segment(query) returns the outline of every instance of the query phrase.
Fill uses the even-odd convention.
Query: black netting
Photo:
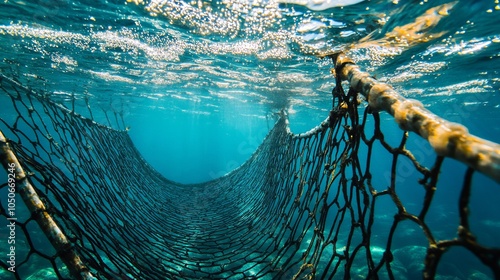
[[[203,184],[183,185],[170,181],[154,170],[140,155],[126,132],[106,127],[80,115],[2,75],[0,80],[1,100],[12,105],[16,114],[1,114],[0,130],[8,140],[2,144],[2,161],[8,173],[10,160],[6,151],[11,148],[28,177],[16,179],[33,186],[45,208],[28,211],[20,201],[26,197],[24,188],[18,186],[16,217],[16,278],[26,278],[35,266],[47,268],[42,273],[52,273],[61,278],[84,277],[81,273],[88,270],[94,277],[106,279],[315,279],[352,278],[393,278],[409,270],[409,262],[399,250],[415,250],[418,269],[426,277],[433,277],[440,259],[447,249],[458,246],[470,251],[499,277],[499,250],[478,244],[468,224],[468,208],[473,168],[460,173],[461,191],[454,204],[458,209],[457,220],[451,223],[459,232],[449,238],[438,238],[433,230],[432,215],[433,196],[439,189],[441,166],[446,159],[432,151],[432,155],[417,160],[410,146],[421,145],[419,136],[400,130],[398,135],[387,135],[382,124],[386,115],[361,104],[361,95],[351,87],[346,94],[337,76],[337,86],[333,91],[333,108],[327,119],[317,127],[307,133],[296,135],[289,131],[286,113],[282,112],[275,125],[258,149],[246,163],[226,176]],[[68,241],[62,245],[53,245],[58,239],[48,233],[48,238],[41,232],[46,214],[54,220]],[[11,217],[6,201],[2,199],[0,207],[4,222]],[[0,184],[0,197],[8,197],[9,183]],[[402,244],[408,229],[415,231],[413,241]],[[408,203],[408,198],[400,195],[409,190],[415,195],[415,201]],[[11,266],[2,258],[1,266],[6,270]],[[9,251],[6,242],[1,242],[2,252]],[[75,258],[81,259],[80,267],[74,268]]]

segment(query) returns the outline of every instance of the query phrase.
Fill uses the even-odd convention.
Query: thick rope
[[[72,244],[60,229],[48,212],[44,204],[37,194],[30,182],[23,168],[14,154],[2,132],[0,130],[0,160],[5,170],[11,174],[15,174],[15,181],[12,186],[17,189],[17,191],[20,195],[40,227],[56,250],[57,253],[66,264],[75,278],[88,280],[95,279],[92,275],[89,270],[72,247]]]
[[[361,71],[354,61],[343,53],[331,55],[336,68],[336,72],[342,80],[349,81],[350,87],[361,93],[368,100],[371,110],[387,112],[393,116],[401,129],[414,132],[429,141],[438,155],[456,159],[496,180],[494,181],[500,182],[500,145],[469,134],[467,128],[462,125],[450,122],[434,114],[425,108],[420,101],[405,98],[394,90],[391,86],[378,81],[368,73]]]

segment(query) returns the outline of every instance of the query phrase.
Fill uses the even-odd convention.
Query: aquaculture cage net
[[[2,219],[2,274],[24,279],[33,273],[33,267],[46,267],[38,273],[51,273],[59,278],[104,279],[275,279],[394,278],[417,271],[419,277],[434,278],[441,259],[453,248],[463,248],[490,269],[494,278],[500,278],[499,249],[478,242],[469,221],[470,195],[474,188],[473,177],[477,170],[491,178],[486,180],[496,189],[500,180],[500,146],[470,135],[464,127],[446,121],[429,112],[418,102],[405,99],[389,86],[378,82],[343,54],[334,54],[336,87],[332,90],[333,108],[321,124],[306,133],[294,134],[290,131],[285,110],[280,113],[274,127],[246,163],[225,176],[202,184],[184,185],[168,180],[152,168],[139,154],[127,132],[100,124],[51,99],[51,95],[37,92],[2,74],[0,80],[2,106],[11,103],[16,114],[0,114],[0,157],[5,170],[0,188],[0,208]],[[439,199],[440,195],[452,198],[456,218],[439,218],[444,206]],[[454,174],[444,174],[443,164],[451,162],[463,168]],[[394,126],[394,119],[400,128],[397,136],[384,132],[388,126]],[[450,177],[459,177],[460,183],[451,187],[446,184]],[[450,229],[446,234],[439,230],[443,227]]]

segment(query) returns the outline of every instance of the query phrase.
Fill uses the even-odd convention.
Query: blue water
[[[15,1],[9,0],[0,2],[0,72],[15,76],[35,89],[48,91],[68,107],[72,107],[72,96],[77,96],[76,111],[88,117],[90,107],[96,120],[119,129],[127,128],[137,147],[148,162],[169,179],[184,183],[202,182],[219,177],[239,166],[252,154],[274,123],[276,113],[283,107],[288,110],[292,131],[299,133],[314,127],[328,115],[334,78],[330,73],[331,61],[315,56],[326,52],[343,50],[377,78],[394,86],[402,95],[419,100],[437,115],[466,126],[472,134],[499,143],[500,137],[500,4],[495,0],[472,1],[390,1],[380,0],[296,1],[292,0],[270,1],[231,0],[225,1]],[[473,194],[475,200],[478,232],[484,232],[483,240],[493,246],[500,246],[493,236],[500,230],[499,210],[495,200],[499,194],[491,180],[479,177],[479,187]],[[442,197],[436,199],[453,208],[457,197]],[[446,170],[463,169],[463,165],[451,162],[445,165]],[[11,111],[10,104],[2,103],[0,113]],[[449,218],[445,206],[434,211]],[[123,120],[116,121],[112,112],[123,114]],[[405,200],[413,199],[410,191],[406,196]],[[444,237],[454,234],[453,227]],[[448,175],[452,181],[453,173],[442,172]]]

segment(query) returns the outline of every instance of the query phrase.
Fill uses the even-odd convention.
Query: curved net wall
[[[336,64],[337,87],[333,91],[333,108],[325,121],[309,132],[297,135],[290,132],[284,111],[261,145],[247,162],[226,176],[203,184],[183,185],[165,179],[142,158],[126,133],[96,123],[3,75],[0,79],[1,99],[14,107],[15,115],[1,115],[0,130],[1,160],[6,170],[0,188],[1,196],[7,198],[15,181],[17,203],[14,211],[2,198],[0,210],[7,224],[15,223],[15,270],[8,261],[2,260],[2,269],[19,279],[26,278],[31,265],[45,266],[59,278],[140,279],[272,279],[395,278],[408,269],[408,260],[402,257],[401,250],[418,250],[418,277],[433,278],[442,255],[451,247],[463,247],[489,267],[496,278],[500,278],[500,250],[479,244],[469,226],[468,205],[474,170],[478,169],[497,180],[499,145],[477,140],[474,160],[469,159],[455,204],[458,209],[457,220],[453,222],[455,234],[450,238],[438,239],[432,226],[432,201],[438,189],[442,162],[449,156],[461,159],[461,142],[472,139],[461,128],[442,122],[433,131],[446,131],[448,151],[431,131],[415,129],[420,126],[431,127],[426,118],[415,113],[422,106],[403,100],[391,102],[392,95],[371,78],[355,69],[352,61],[340,57]],[[386,137],[380,111],[389,111],[403,129],[416,132],[430,141],[431,145],[406,131]],[[412,229],[420,245],[409,249],[399,242],[408,228]],[[412,188],[418,194],[411,204],[400,193]],[[419,162],[415,153],[430,152]],[[350,85],[341,86],[341,79],[351,80]],[[361,105],[363,96],[367,97],[369,105]],[[410,112],[402,117],[400,110]],[[7,253],[11,249],[2,242]]]

